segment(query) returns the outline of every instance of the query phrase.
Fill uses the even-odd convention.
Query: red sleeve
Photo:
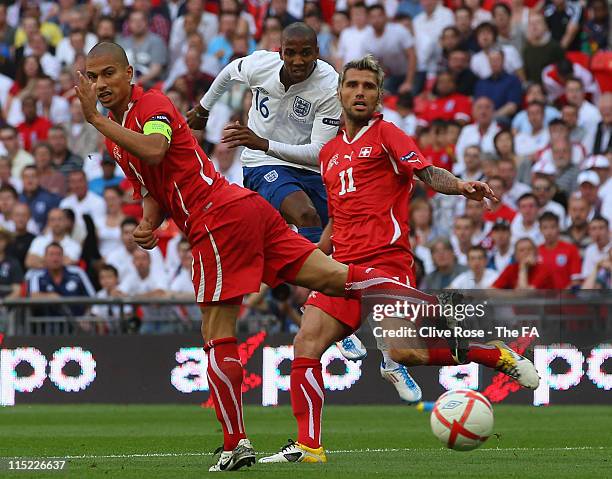
[[[582,261],[580,257],[579,251],[575,245],[571,244],[570,249],[569,267],[571,279],[572,280],[578,279],[581,275],[582,269]]]
[[[172,126],[175,119],[175,108],[169,99],[163,94],[152,91],[151,93],[145,94],[137,104],[136,118],[140,126],[143,127],[146,122],[153,119],[165,122]]]
[[[387,122],[383,122],[380,129],[382,146],[388,154],[394,161],[394,163],[401,174],[412,177],[413,170],[420,170],[432,165],[431,163],[421,152],[412,138],[392,123]]]
[[[515,264],[511,264],[506,267],[492,285],[493,288],[500,289],[514,289],[516,282],[516,275],[517,269]]]

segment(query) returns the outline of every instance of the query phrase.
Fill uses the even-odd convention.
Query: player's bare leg
[[[314,243],[318,242],[322,232],[322,223],[317,211],[310,198],[304,191],[295,191],[284,198],[280,206],[279,212],[288,223],[296,226],[300,234]]]
[[[300,329],[294,340],[294,358],[291,371],[290,385],[292,409],[298,425],[297,442],[291,441],[276,454],[259,459],[260,463],[297,462],[326,462],[327,458],[321,443],[321,424],[324,393],[321,358],[326,349],[336,341],[348,335],[350,331],[348,327],[321,310],[313,306],[306,306]]]
[[[255,454],[250,442],[246,436],[243,420],[242,393],[243,367],[238,353],[237,340],[235,336],[236,322],[239,305],[219,305],[202,307],[202,325],[201,330],[205,343],[205,350],[208,356],[208,364],[207,373],[208,379],[217,417],[222,427],[224,438],[223,446],[217,451],[221,453],[217,463],[210,467],[209,471],[225,471],[236,470],[244,466],[251,466],[255,461]]]
[[[409,345],[404,339],[388,339],[389,355],[393,360],[407,366],[430,365],[442,366],[462,364],[472,362],[478,363],[504,373],[517,381],[520,385],[529,389],[536,389],[539,384],[539,376],[535,367],[530,360],[514,351],[501,341],[492,341],[488,343],[466,342],[466,361],[458,362],[447,342],[443,340],[433,340],[413,339]],[[395,329],[406,324],[404,320],[388,319],[383,320],[384,329]]]

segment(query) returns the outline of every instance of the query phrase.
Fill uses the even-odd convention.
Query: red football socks
[[[495,368],[502,352],[497,346],[480,343],[470,343],[467,358],[467,362],[475,362],[491,368]],[[428,364],[443,366],[456,364],[452,357],[449,347],[438,340],[435,345],[428,346],[428,353],[429,357]]]
[[[223,447],[225,451],[232,451],[241,439],[246,438],[243,422],[242,395],[243,368],[239,355],[236,337],[213,339],[205,344],[205,349],[208,353],[208,364],[207,373],[210,392],[213,400],[217,417],[222,426],[224,437]]]
[[[293,359],[290,378],[290,390],[293,413],[298,423],[298,443],[314,449],[321,447],[321,427],[322,411],[324,400],[324,390],[321,361],[314,359],[299,357]]]

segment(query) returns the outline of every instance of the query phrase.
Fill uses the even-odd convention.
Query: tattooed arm
[[[429,166],[420,170],[416,170],[415,173],[422,181],[430,186],[438,192],[446,194],[455,195],[463,194],[462,193],[459,188],[461,180],[445,169],[434,166]]]
[[[477,181],[464,181],[458,178],[445,169],[433,166],[429,166],[423,169],[414,172],[422,181],[430,186],[438,192],[451,195],[462,195],[469,199],[481,201],[485,198],[495,201],[499,201],[489,186],[485,183]]]

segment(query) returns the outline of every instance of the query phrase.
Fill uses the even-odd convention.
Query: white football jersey
[[[248,126],[256,135],[269,140],[269,150],[265,152],[245,148],[241,156],[242,164],[247,167],[270,165],[282,165],[302,168],[319,172],[318,155],[322,146],[336,136],[340,121],[341,107],[336,94],[338,75],[332,66],[321,60],[317,60],[313,73],[304,81],[291,86],[286,91],[280,80],[280,73],[283,63],[278,52],[257,51],[250,55],[233,61],[223,69],[201,101],[201,105],[209,111],[232,81],[239,81],[246,84],[253,92],[253,99],[249,114]]]

